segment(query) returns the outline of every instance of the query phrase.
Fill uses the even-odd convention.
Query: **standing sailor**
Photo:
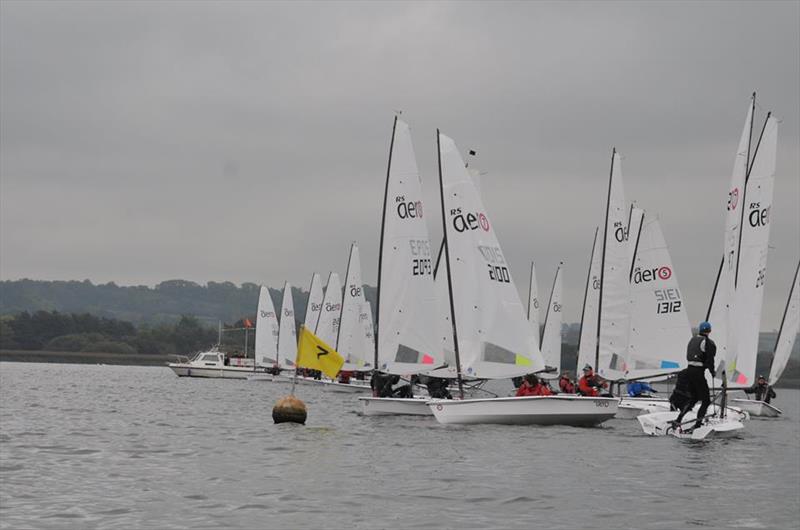
[[[678,427],[685,414],[699,401],[701,402],[696,418],[694,428],[700,427],[704,416],[710,404],[709,388],[704,375],[707,368],[713,377],[716,375],[714,367],[714,360],[716,352],[716,345],[708,336],[712,330],[709,322],[704,321],[698,325],[698,334],[691,338],[687,346],[687,356],[688,366],[685,373],[691,398],[687,404],[682,408],[677,418],[673,423],[673,427]]]

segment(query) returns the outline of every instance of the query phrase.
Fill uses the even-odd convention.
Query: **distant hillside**
[[[88,313],[101,317],[112,318],[138,324],[176,323],[184,315],[191,315],[207,325],[216,327],[218,322],[233,322],[243,317],[255,315],[260,287],[253,283],[244,283],[240,287],[230,282],[209,282],[204,286],[187,280],[171,280],[163,282],[152,288],[145,286],[119,286],[112,282],[95,286],[91,281],[42,281],[25,279],[16,281],[0,281],[0,315],[16,314],[25,311],[33,313],[40,310],[67,313]],[[292,291],[295,310],[298,320],[302,320],[306,308],[308,293],[294,286]],[[282,289],[269,288],[276,309],[282,302]],[[376,289],[365,285],[365,294],[375,310]]]

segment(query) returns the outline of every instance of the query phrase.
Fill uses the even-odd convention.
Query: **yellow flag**
[[[337,352],[304,326],[301,326],[300,337],[297,354],[297,366],[307,368],[319,370],[332,379],[336,377],[344,363],[344,358]]]

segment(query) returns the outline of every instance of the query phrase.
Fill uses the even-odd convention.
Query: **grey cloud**
[[[722,201],[750,91],[759,90],[759,102],[782,118],[764,329],[776,326],[799,249],[800,4],[787,2],[685,3],[576,2],[564,3],[275,3],[3,2],[0,6],[0,175],[0,269],[3,278],[70,278],[153,284],[168,278],[306,284],[312,271],[344,270],[350,240],[360,241],[366,281],[375,283],[379,219],[392,113],[400,108],[411,125],[425,188],[432,239],[440,238],[434,131],[438,127],[456,139],[460,149],[477,148],[477,164],[486,171],[484,197],[521,291],[527,290],[527,261],[535,259],[544,291],[560,259],[567,261],[565,290],[567,318],[578,319],[592,230],[601,221],[611,145],[623,152],[627,196],[660,215],[693,320],[703,315],[722,242]]]

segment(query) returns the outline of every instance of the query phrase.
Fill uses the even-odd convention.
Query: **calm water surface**
[[[307,426],[272,424],[271,407],[290,387],[278,383],[178,378],[167,368],[11,363],[0,363],[0,528],[367,528],[612,528],[667,529],[694,526],[714,528],[797,528],[800,510],[800,391],[780,390],[776,404],[787,413],[779,420],[752,420],[738,439],[697,442],[643,436],[636,421],[612,420],[597,428],[490,426],[444,427],[431,418],[360,418],[355,396],[327,393],[314,387],[298,387],[298,395],[310,407]]]

